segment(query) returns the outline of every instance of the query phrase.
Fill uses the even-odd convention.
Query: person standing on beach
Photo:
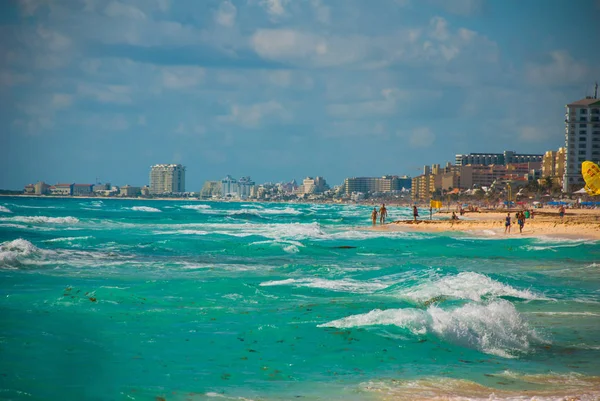
[[[511,220],[510,213],[507,213],[507,216],[505,220],[505,235],[507,232],[510,233],[511,224]]]
[[[385,219],[387,216],[387,210],[384,203],[382,205],[379,211],[380,217],[380,223],[381,225],[385,224]]]
[[[378,212],[376,207],[375,206],[371,214],[372,222],[373,225],[376,225],[377,217]]]
[[[565,220],[564,219],[565,211],[564,205],[561,205],[559,208],[559,216],[561,221]]]
[[[415,222],[417,221],[417,217],[419,216],[417,207],[415,204],[413,207],[413,217]]]
[[[517,218],[520,232],[521,234],[525,223],[525,217],[524,212],[520,211],[522,212],[517,213]]]

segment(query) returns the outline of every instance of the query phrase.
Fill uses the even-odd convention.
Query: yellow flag
[[[441,209],[442,207],[442,203],[441,201],[431,200],[430,203],[430,207],[432,208]]]

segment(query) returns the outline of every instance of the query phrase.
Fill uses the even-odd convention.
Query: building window
[[[588,145],[584,143],[581,143],[580,145],[579,143],[579,147],[580,149],[588,147],[586,146]]]
[[[587,139],[587,137],[585,136],[580,136],[579,139],[581,141],[586,141]]]
[[[587,131],[585,130],[580,130],[579,133],[581,135],[586,135],[587,133]]]
[[[587,124],[579,124],[579,127],[582,128],[587,128]]]
[[[600,109],[592,109],[591,112],[591,114],[600,114]]]
[[[587,114],[587,109],[582,108],[581,110],[580,108],[580,114]]]
[[[586,153],[586,152],[584,149],[583,151],[579,151],[579,155],[585,155]]]

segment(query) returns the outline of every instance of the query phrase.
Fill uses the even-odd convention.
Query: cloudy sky
[[[187,190],[198,191],[205,180],[250,174],[257,182],[290,180],[322,174],[330,184],[340,184],[345,177],[396,174],[418,175],[421,165],[453,161],[455,153],[516,151],[520,153],[541,153],[564,144],[564,104],[593,94],[594,80],[600,80],[600,1],[510,0],[223,0],[2,0],[0,7],[0,188],[18,189],[34,181],[92,183],[97,179],[119,185],[147,185],[150,165],[161,163],[181,163],[187,166]]]

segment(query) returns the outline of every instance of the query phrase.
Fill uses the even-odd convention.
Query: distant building
[[[401,177],[395,176],[385,176],[381,177],[357,177],[345,178],[343,186],[343,191],[347,196],[355,192],[366,193],[388,193],[396,191],[401,191],[404,189],[410,189],[412,185],[412,180],[406,176]]]
[[[565,171],[565,160],[566,148],[559,148],[558,151],[549,151],[545,152],[541,168],[541,178],[546,179],[544,178],[550,177],[554,185],[560,186],[562,189],[563,178]]]
[[[186,168],[180,164],[159,164],[151,167],[150,176],[150,193],[153,194],[181,193],[185,192],[185,174]]]
[[[107,191],[111,189],[111,185],[110,183],[106,183],[102,184],[103,183],[98,183],[94,185],[93,184],[92,190],[94,193],[102,191]]]
[[[53,195],[70,196],[73,194],[73,185],[75,184],[71,184],[59,183],[61,184],[56,184],[50,187],[49,189],[51,194]]]
[[[303,184],[298,187],[297,193],[304,194],[319,194],[325,192],[330,187],[326,184],[326,180],[322,177],[318,176],[314,178],[312,177],[307,177],[303,180]]]
[[[504,151],[504,153],[481,153],[457,154],[455,162],[457,166],[474,165],[506,165],[514,163],[541,162],[544,156],[540,154],[518,154],[513,151]]]
[[[421,201],[430,199],[435,190],[435,175],[429,174],[425,174],[412,178],[411,189],[411,196],[414,201]]]
[[[248,175],[247,177],[243,177],[238,180],[238,194],[241,199],[246,199],[252,196],[254,191],[255,183]]]
[[[136,197],[140,195],[141,195],[141,188],[139,187],[135,187],[128,185],[124,185],[126,186],[121,186],[119,189],[119,196],[126,197]]]
[[[203,186],[200,192],[199,196],[204,199],[215,198],[219,198],[222,196],[221,181],[206,181]]]
[[[223,197],[237,197],[238,195],[238,181],[229,175],[228,175],[223,179],[221,181],[221,193]]]
[[[140,189],[140,192],[141,196],[145,196],[146,197],[150,196],[150,187],[146,185]]]
[[[24,188],[24,193],[27,194],[35,194],[35,185],[33,184],[27,184]]]
[[[35,189],[35,194],[38,195],[42,195],[49,194],[50,192],[50,185],[42,181],[39,181],[34,185]]]
[[[91,184],[73,184],[73,195],[75,196],[79,196],[90,195],[92,192],[93,185]]]
[[[600,101],[597,97],[597,86],[594,98],[589,97],[566,105],[565,124],[566,124],[565,145],[566,150],[565,169],[563,181],[563,191],[568,192],[580,189],[585,184],[581,172],[581,165],[583,161],[589,160],[597,163],[600,162]]]

